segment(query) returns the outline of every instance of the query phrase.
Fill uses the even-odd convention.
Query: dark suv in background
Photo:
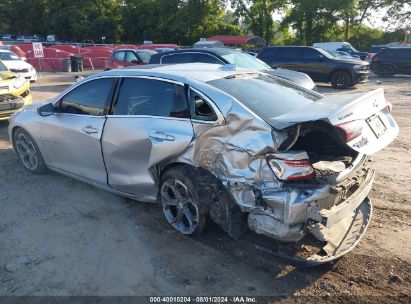
[[[293,82],[307,89],[314,90],[316,85],[308,75],[294,71],[278,68],[274,69],[255,57],[251,55],[234,49],[222,47],[211,47],[209,48],[189,48],[165,52],[152,55],[149,64],[176,64],[200,62],[200,63],[221,64],[219,65],[233,64],[241,68],[246,68],[261,71]]]
[[[280,67],[286,69],[294,70],[308,74],[314,81],[331,83],[334,88],[339,89],[345,89],[358,83],[363,83],[368,81],[369,69],[369,63],[358,59],[350,59],[339,57],[321,48],[294,46],[284,46],[282,47],[266,47],[261,50],[257,57],[272,67]]]
[[[387,48],[382,50],[373,56],[371,64],[371,70],[378,75],[384,77],[390,77],[396,74],[411,74],[411,48],[401,47],[393,47],[391,48]]]

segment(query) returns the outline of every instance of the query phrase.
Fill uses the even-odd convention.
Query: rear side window
[[[256,57],[261,58],[267,58],[275,60],[276,59],[279,52],[280,51],[276,48],[267,48],[269,49],[265,49]]]
[[[190,90],[190,103],[192,107],[191,116],[192,119],[207,121],[213,121],[217,120],[217,117],[214,111],[211,106],[204,97],[192,90]]]
[[[143,115],[167,117],[189,118],[190,115],[186,98],[183,86],[176,84],[159,80],[142,78],[124,78],[121,84],[116,104],[114,108],[113,115]]]
[[[77,87],[64,96],[61,100],[60,105],[60,112],[63,113],[100,116],[106,114],[111,98],[116,78],[103,78],[89,81]]]
[[[302,54],[302,58],[306,60],[318,60],[320,53],[314,49],[309,48],[305,48],[307,49],[304,49]]]
[[[397,50],[398,56],[400,59],[404,59],[411,60],[411,48],[402,48],[404,49],[399,49]]]
[[[390,56],[394,55],[392,51],[392,49],[388,48],[382,50],[377,54],[380,56]]]
[[[279,58],[285,60],[298,59],[300,54],[300,50],[297,48],[282,48],[280,53],[279,54]]]
[[[161,63],[168,64],[188,63],[194,62],[194,58],[193,58],[195,54],[187,53],[183,53],[179,54],[175,54],[163,56],[161,59]]]
[[[382,50],[386,48],[384,47],[371,47],[370,51],[368,52],[371,53],[377,53]]]

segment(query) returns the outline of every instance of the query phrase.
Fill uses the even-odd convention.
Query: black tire
[[[335,71],[331,76],[331,83],[334,89],[344,89],[348,88],[351,84],[351,78],[348,72],[339,70],[341,71]]]
[[[378,68],[378,75],[382,77],[392,77],[394,75],[395,71],[395,70],[393,66],[388,64],[384,64]]]
[[[197,180],[194,168],[187,165],[180,165],[169,169],[162,174],[159,195],[159,204],[166,221],[176,230],[183,234],[193,236],[197,236],[201,234],[207,222],[208,207],[204,202],[204,196]]]
[[[34,140],[27,131],[19,127],[14,133],[13,138],[13,145],[23,165],[26,169],[32,173],[37,174],[41,174],[47,171],[47,167],[45,164],[44,160],[38,147]]]

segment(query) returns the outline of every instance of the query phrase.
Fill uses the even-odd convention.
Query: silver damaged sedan
[[[315,264],[331,261],[352,250],[358,243],[368,227],[373,209],[368,197],[375,174],[370,167],[369,156],[390,144],[398,134],[399,128],[390,113],[391,105],[385,98],[382,88],[365,93],[327,97],[283,79],[257,71],[207,64],[189,64],[113,70],[91,76],[75,84],[47,103],[30,105],[10,118],[9,135],[14,148],[25,168],[34,173],[43,173],[47,168],[136,200],[160,203],[166,221],[179,232],[188,235],[199,235],[204,228],[207,219],[211,219],[233,238],[241,237],[248,229],[277,240],[301,244],[310,239],[309,254],[296,255],[292,258]]]

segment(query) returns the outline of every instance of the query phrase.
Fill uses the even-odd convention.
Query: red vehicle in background
[[[151,55],[158,53],[148,49],[119,49],[113,51],[111,55],[108,57],[106,67],[105,65],[105,70],[115,69],[130,66],[137,65],[148,64],[150,59]]]

